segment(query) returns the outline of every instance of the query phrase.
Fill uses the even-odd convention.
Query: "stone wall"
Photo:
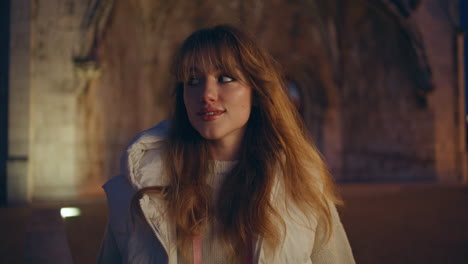
[[[81,143],[78,139],[77,116],[77,102],[76,91],[79,84],[73,63],[73,59],[79,51],[81,40],[80,26],[86,6],[85,1],[63,0],[32,1],[31,11],[30,60],[30,96],[29,175],[33,188],[33,200],[74,198],[77,194],[77,184],[82,181],[81,170],[77,163],[77,151]]]
[[[464,113],[458,110],[463,106],[464,102],[460,100],[464,97],[460,92],[458,84],[458,74],[462,74],[457,67],[457,34],[456,27],[458,24],[458,9],[455,10],[445,7],[454,1],[448,1],[426,0],[424,5],[416,12],[415,17],[418,22],[427,47],[427,55],[433,71],[433,77],[436,89],[429,97],[429,105],[434,117],[434,152],[436,173],[439,177],[440,181],[453,183],[460,182],[466,170],[464,172],[464,165],[467,161],[467,150],[465,146],[465,133],[460,130],[464,128],[463,119]]]
[[[457,75],[456,31],[450,7],[455,2],[439,0],[423,0],[407,14],[392,8],[391,0],[321,1],[306,0],[294,1],[263,0],[259,1],[182,1],[118,0],[112,1],[41,0],[32,2],[28,31],[13,37],[12,66],[13,83],[10,89],[15,89],[10,100],[13,115],[10,135],[11,155],[28,156],[22,169],[9,170],[9,179],[23,179],[18,186],[37,199],[63,198],[101,193],[100,186],[105,180],[119,172],[119,159],[126,145],[135,134],[167,118],[173,82],[169,69],[173,53],[187,35],[200,27],[223,23],[235,24],[251,32],[283,66],[288,79],[295,84],[302,99],[300,110],[311,133],[330,166],[336,179],[340,181],[428,181],[459,182],[466,159],[464,132],[459,110],[465,102],[458,100],[460,92]],[[15,39],[30,41],[29,49],[18,44]],[[21,75],[21,68],[29,68],[29,74]],[[29,100],[29,109],[20,106]],[[22,7],[18,5],[15,10],[21,12]]]
[[[452,107],[444,107],[430,99],[439,93],[448,99],[441,104],[456,105],[453,90],[457,87],[454,81],[456,77],[454,45],[454,27],[451,20],[443,15],[446,10],[435,0],[422,1],[408,18],[395,22],[395,15],[376,17],[365,13],[376,7],[365,9],[365,0],[345,5],[341,10],[347,19],[338,20],[336,10],[313,1],[258,1],[254,4],[247,1],[225,1],[192,3],[139,0],[141,1],[116,1],[112,21],[98,46],[98,58],[103,70],[103,76],[91,85],[83,105],[96,116],[86,119],[91,124],[101,124],[103,128],[94,130],[88,137],[97,141],[92,146],[94,168],[89,177],[97,173],[105,178],[118,172],[118,157],[131,136],[165,118],[172,84],[168,70],[171,55],[182,40],[192,31],[199,27],[227,22],[239,25],[253,33],[284,67],[288,77],[298,86],[304,100],[301,111],[317,144],[324,154],[338,181],[403,181],[447,179],[460,176],[460,168],[453,163],[456,159],[455,147],[458,143],[447,135],[456,131],[454,120],[445,118],[456,110]],[[405,26],[410,27],[409,31],[422,32],[422,40],[428,52],[422,57],[428,61],[434,76],[426,76],[407,65],[419,64],[404,44]],[[335,20],[329,25],[323,25],[323,12]],[[429,84],[421,84],[420,79],[428,77]],[[99,138],[105,138],[106,144],[98,146]],[[430,23],[449,30],[440,31]],[[433,84],[433,93],[430,88],[418,87]],[[118,109],[112,106],[119,102]],[[441,155],[448,151],[451,155]]]
[[[28,202],[32,196],[31,180],[28,174],[29,154],[30,110],[30,36],[31,32],[30,27],[30,0],[19,0],[17,1],[11,1],[10,54],[9,77],[9,98],[8,113],[9,115],[8,136],[7,186],[8,201],[13,201],[19,203]]]

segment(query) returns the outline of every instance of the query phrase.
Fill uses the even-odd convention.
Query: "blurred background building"
[[[1,0],[0,5],[0,233],[0,263],[94,263],[107,216],[104,194],[100,186],[119,171],[120,156],[134,135],[168,117],[174,82],[169,71],[172,55],[188,34],[201,27],[224,23],[234,24],[252,33],[283,66],[291,97],[301,113],[310,132],[329,165],[345,202],[340,212],[358,263],[468,263],[468,170],[467,117],[468,5],[464,0],[127,0]],[[60,208],[73,205],[81,209],[81,217],[60,219]]]
[[[274,56],[283,66],[300,110],[309,129],[338,182],[430,182],[459,184],[467,181],[466,94],[464,60],[464,30],[461,22],[459,0],[337,0],[257,1],[227,0],[223,1],[77,0],[9,0],[11,12],[3,8],[2,13],[10,16],[9,32],[2,33],[3,52],[9,47],[9,60],[2,60],[2,118],[1,183],[2,203],[29,202],[33,200],[70,199],[102,194],[99,185],[119,171],[119,159],[126,145],[135,134],[167,118],[173,82],[169,70],[172,54],[184,38],[197,28],[222,23],[235,24],[251,32]]]

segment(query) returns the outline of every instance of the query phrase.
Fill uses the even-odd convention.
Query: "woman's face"
[[[235,147],[240,144],[244,135],[247,122],[251,113],[252,101],[252,89],[244,83],[245,78],[242,74],[238,74],[242,80],[237,80],[222,71],[216,70],[209,72],[200,72],[196,73],[187,80],[184,85],[184,101],[187,113],[191,124],[200,134],[204,138],[211,141],[226,147]]]

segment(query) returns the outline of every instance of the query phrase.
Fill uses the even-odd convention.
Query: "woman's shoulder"
[[[164,143],[167,136],[169,125],[168,121],[166,120],[157,125],[140,133],[132,140],[122,158],[122,170],[124,175],[126,175],[129,182],[134,188],[138,190],[145,187],[165,184],[165,180],[161,172],[162,164],[162,156],[164,149]]]

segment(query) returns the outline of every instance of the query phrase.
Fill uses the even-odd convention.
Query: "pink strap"
[[[202,236],[198,235],[193,238],[193,263],[196,264],[202,264],[202,254],[201,237]]]
[[[202,236],[198,235],[193,238],[193,264],[202,264],[202,252],[201,237]],[[253,250],[251,241],[250,241],[247,246],[247,254],[245,262],[247,264],[252,264],[253,260]]]
[[[253,251],[252,242],[250,239],[247,245],[247,252],[246,259],[245,263],[248,264],[252,264],[253,260]]]

